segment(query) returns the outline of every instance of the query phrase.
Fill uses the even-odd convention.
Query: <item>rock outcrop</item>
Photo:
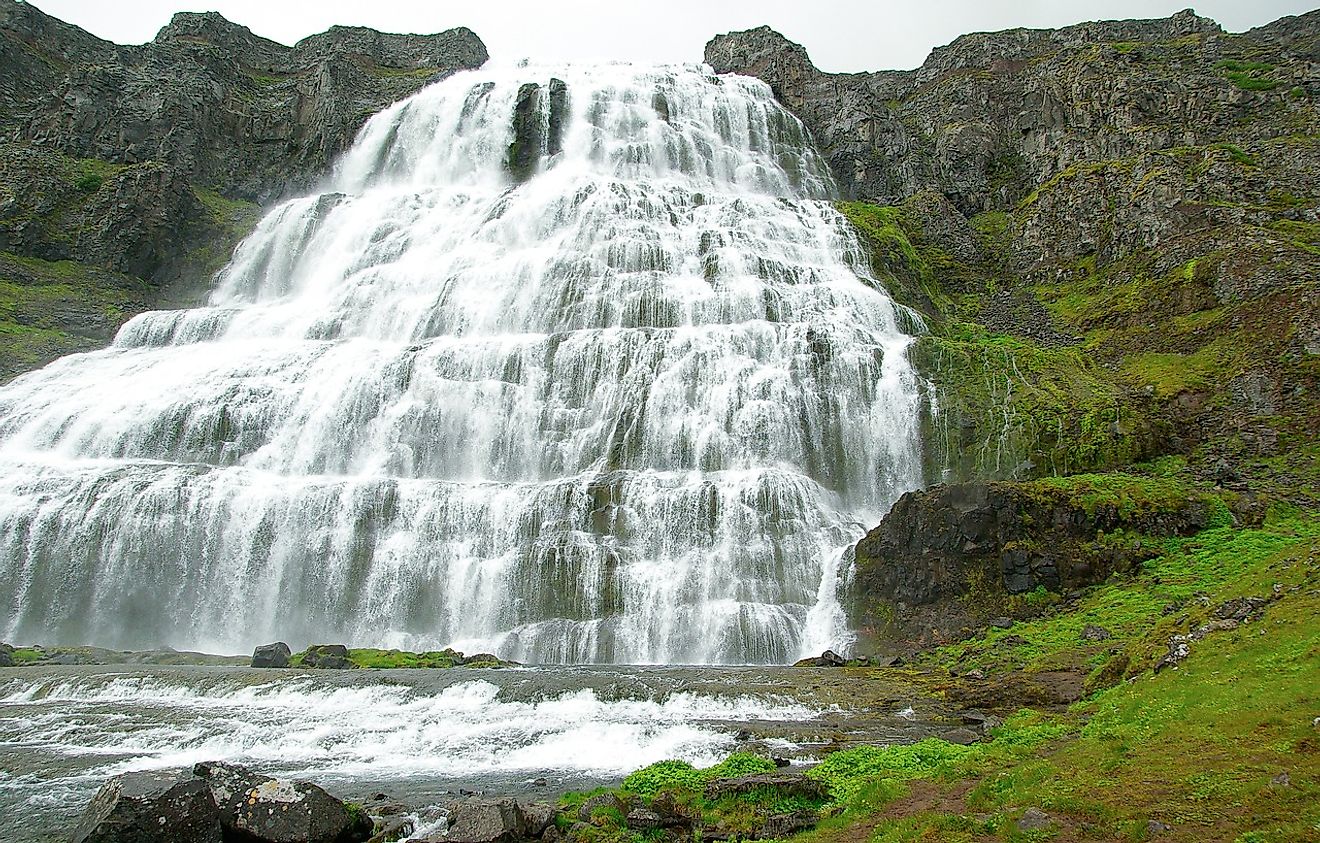
[[[193,769],[122,774],[107,781],[89,804],[72,837],[74,843],[284,843],[356,843],[370,838],[374,824],[364,812],[351,808],[313,783],[274,779],[231,764],[208,762],[196,764]]]
[[[718,71],[757,75],[807,123],[849,201],[841,207],[865,237],[876,275],[897,300],[921,313],[930,331],[916,342],[910,358],[932,386],[925,428],[929,482],[1028,477],[1112,469],[1169,454],[1185,457],[1193,474],[1235,490],[1316,502],[1315,472],[1304,453],[1320,434],[1317,310],[1320,305],[1320,71],[1320,12],[1312,12],[1235,35],[1187,10],[1167,19],[1086,23],[1058,30],[1015,30],[967,35],[937,50],[917,70],[829,75],[816,69],[803,49],[767,27],[716,37],[706,48],[706,60]]]
[[[1231,137],[1244,141],[1270,135],[1263,113],[1306,116],[1308,98],[1320,92],[1320,78],[1313,60],[1320,12],[1286,19],[1239,36],[1225,33],[1217,23],[1188,10],[1166,19],[1090,22],[1055,30],[1020,29],[966,35],[932,52],[920,69],[831,75],[817,70],[803,48],[767,27],[718,36],[706,45],[705,60],[718,72],[736,72],[761,77],[810,128],[846,193],[888,205],[931,188],[949,197],[965,214],[1013,206],[1034,187],[1075,165],[1182,146],[1200,146]]]
[[[982,482],[940,486],[904,495],[879,524],[854,546],[856,600],[853,614],[867,644],[883,643],[889,647],[910,650],[958,636],[960,630],[1012,622],[1000,612],[1032,613],[1033,603],[1013,596],[1035,592],[1067,593],[1100,582],[1160,553],[1160,546],[1149,537],[1191,535],[1225,514],[1206,496],[1181,487],[1123,475],[1106,475],[1020,483]]]
[[[0,284],[8,285],[0,305],[0,382],[62,354],[102,347],[124,320],[145,309],[194,305],[208,293],[210,280],[258,218],[259,207],[317,182],[371,114],[440,78],[485,63],[487,52],[478,36],[463,27],[434,35],[392,35],[356,27],[337,27],[288,47],[264,39],[214,13],[180,13],[147,45],[125,46],[108,43],[18,0],[0,0]]]

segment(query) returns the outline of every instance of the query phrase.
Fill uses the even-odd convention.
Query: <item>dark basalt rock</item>
[[[774,790],[787,797],[798,797],[823,800],[828,796],[825,786],[820,782],[801,773],[779,772],[770,772],[732,778],[715,780],[707,783],[703,794],[709,799],[716,799],[728,795],[736,795],[762,790]]]
[[[261,645],[255,648],[250,666],[256,668],[287,668],[290,662],[291,650],[285,642],[276,642],[265,645]]]
[[[1095,583],[1157,554],[1159,549],[1139,542],[1117,544],[1097,538],[1120,529],[1151,535],[1189,535],[1207,526],[1211,512],[1205,498],[1195,495],[1142,510],[1085,506],[1066,489],[1047,484],[994,482],[945,485],[903,495],[881,522],[855,546],[855,617],[868,639],[910,649],[930,642],[932,633],[952,636],[957,629],[985,624],[1006,629],[1014,622],[992,610],[1004,606],[1001,598],[1041,588],[1060,593]]]
[[[0,642],[0,667],[11,667],[15,665],[13,654],[14,648],[8,644]]]
[[[106,782],[88,805],[72,835],[73,843],[192,843],[223,843],[221,818],[207,783],[185,771],[126,773]]]
[[[372,833],[372,822],[363,815],[349,812],[343,803],[314,784],[274,779],[232,764],[205,762],[187,770],[123,774],[110,779],[90,802],[73,834],[73,843],[355,843],[366,840]]]
[[[449,830],[442,839],[455,843],[514,843],[529,836],[527,819],[518,803],[512,798],[496,799],[472,799],[457,805],[455,814],[451,814]]]
[[[371,114],[440,78],[484,63],[488,53],[477,35],[462,27],[433,35],[392,35],[355,27],[337,27],[288,47],[260,37],[214,13],[180,13],[148,44],[125,46],[108,43],[17,0],[0,0],[0,198],[0,276],[23,284],[31,274],[42,284],[65,284],[72,275],[85,287],[55,311],[48,306],[28,321],[70,336],[51,340],[23,354],[0,354],[0,382],[63,354],[102,347],[126,319],[144,310],[187,306],[205,300],[212,275],[255,222],[259,205],[314,185]],[[12,260],[9,256],[78,263],[51,276]]]
[[[349,659],[349,651],[345,645],[337,644],[310,645],[304,652],[301,663],[301,667],[316,669],[353,669],[357,666]]]
[[[545,88],[535,83],[528,83],[521,86],[516,97],[513,116],[513,137],[506,155],[505,164],[516,181],[525,181],[533,176],[542,160],[556,155],[562,151],[564,124],[568,107],[568,93],[566,83],[553,77]]]
[[[794,663],[794,667],[844,667],[847,663],[847,659],[831,650],[825,650],[821,655],[802,659]]]

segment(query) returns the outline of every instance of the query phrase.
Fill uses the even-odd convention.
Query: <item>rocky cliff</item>
[[[151,42],[138,46],[112,45],[17,0],[0,0],[0,381],[66,353],[104,344],[123,320],[142,309],[193,302],[206,293],[205,283],[256,219],[259,206],[312,184],[347,146],[368,116],[436,79],[485,63],[487,49],[471,30],[456,29],[434,35],[397,35],[341,26],[288,47],[266,40],[214,13],[179,13]]]
[[[1171,503],[1212,491],[1248,520],[1279,499],[1310,510],[1320,494],[1320,147],[1320,11],[1290,18],[1238,35],[1188,11],[1163,20],[1088,23],[1053,31],[1016,30],[968,35],[935,51],[917,71],[833,74],[817,71],[802,48],[767,27],[716,37],[705,50],[715,70],[759,75],[805,121],[828,158],[847,202],[840,204],[871,248],[873,269],[895,297],[922,313],[928,329],[917,341],[912,358],[931,381],[927,465],[929,481],[973,481],[906,498],[857,548],[857,622],[900,644],[948,633],[1005,603],[1018,584],[1065,591],[1082,583],[1040,560],[1066,559],[1101,577],[1126,566],[1113,561],[1092,566],[1094,543],[1116,530],[1148,538],[1165,533],[1159,525],[1112,523],[1057,499],[1047,505],[1032,483],[981,484],[983,478],[1017,480],[1124,468],[1103,481],[1121,490],[1163,483]],[[1054,547],[1013,568],[1021,550]]]

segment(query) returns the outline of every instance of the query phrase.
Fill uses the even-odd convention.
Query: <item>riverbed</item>
[[[0,668],[0,840],[28,843],[66,838],[83,807],[108,776],[129,771],[187,766],[202,760],[230,760],[271,775],[307,778],[350,800],[381,793],[422,810],[462,791],[543,796],[615,782],[632,770],[669,757],[709,766],[738,748],[757,751],[798,764],[810,763],[825,750],[857,743],[907,743],[939,730],[946,721],[938,703],[873,671],[750,667],[560,667],[503,669],[304,671],[208,666],[83,665]]]

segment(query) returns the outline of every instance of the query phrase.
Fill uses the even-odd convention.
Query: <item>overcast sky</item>
[[[336,24],[367,26],[386,31],[430,33],[461,25],[471,27],[485,41],[492,56],[503,59],[531,58],[540,61],[620,59],[678,62],[700,62],[705,42],[715,34],[767,24],[805,46],[819,67],[831,71],[906,69],[920,65],[930,50],[964,33],[1018,27],[1055,27],[1098,18],[1143,18],[1167,16],[1186,6],[1187,0],[926,0],[644,0],[496,0],[129,0],[34,0],[41,10],[118,43],[141,43],[151,39],[176,11],[215,11],[265,37],[287,44]],[[1314,8],[1316,3],[1287,0],[1202,0],[1197,11],[1220,22],[1228,31],[1240,31]]]

